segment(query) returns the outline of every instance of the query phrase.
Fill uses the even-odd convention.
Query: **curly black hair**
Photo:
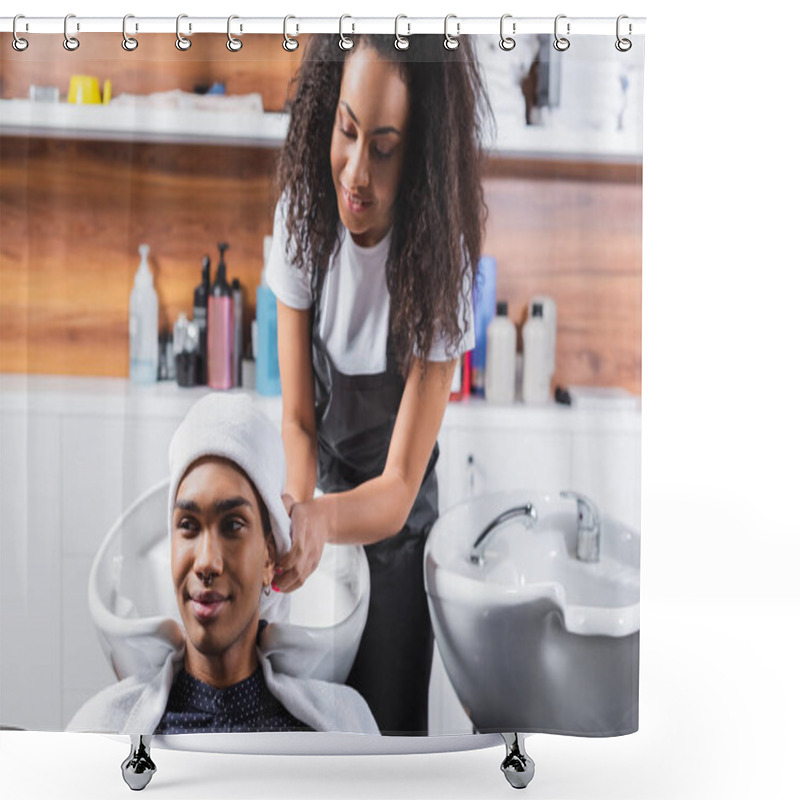
[[[279,161],[277,189],[286,204],[287,254],[291,252],[294,265],[309,272],[317,297],[332,254],[341,244],[337,199],[330,166],[330,147],[345,59],[358,48],[371,47],[380,57],[396,64],[410,96],[409,123],[404,165],[396,199],[386,275],[391,302],[391,331],[398,365],[406,373],[414,351],[425,364],[434,339],[441,334],[449,350],[456,346],[467,319],[459,320],[459,300],[466,284],[473,286],[487,213],[480,176],[482,167],[481,124],[484,119],[492,120],[490,106],[468,36],[460,36],[458,50],[447,51],[440,36],[415,35],[408,50],[398,51],[394,36],[355,35],[355,48],[342,52],[337,35],[316,35],[309,40],[299,72],[294,79],[289,128]]]

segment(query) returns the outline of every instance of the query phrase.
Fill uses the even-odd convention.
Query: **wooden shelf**
[[[142,107],[35,103],[28,100],[0,100],[0,134],[7,136],[34,136],[75,139],[250,146],[274,148],[282,146],[288,125],[288,115],[283,113],[235,113],[199,110],[150,109]],[[636,132],[603,130],[578,132],[544,127],[511,129],[501,125],[496,141],[487,143],[490,155],[496,158],[585,161],[625,164],[641,164],[641,136]]]

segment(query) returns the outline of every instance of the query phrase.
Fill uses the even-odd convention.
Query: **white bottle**
[[[497,302],[497,315],[488,326],[487,335],[485,394],[488,404],[509,405],[514,402],[515,386],[517,329],[508,316],[507,302]]]
[[[145,384],[155,383],[157,379],[158,359],[158,301],[147,259],[149,247],[146,243],[139,246],[141,260],[130,296],[129,316],[130,378],[134,383]]]
[[[523,348],[523,371],[522,392],[523,402],[530,405],[545,405],[549,400],[552,375],[550,348],[550,329],[544,318],[544,308],[542,303],[534,302],[531,309],[531,315],[524,324],[522,332]]]

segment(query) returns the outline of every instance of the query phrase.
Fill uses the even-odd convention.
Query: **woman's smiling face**
[[[274,564],[263,530],[258,500],[250,481],[229,462],[216,458],[203,458],[196,462],[184,476],[177,490],[172,523],[171,554],[172,576],[179,608],[187,636],[187,645],[205,656],[215,657],[241,650],[243,656],[249,656],[257,633],[262,587],[271,585]]]
[[[382,58],[369,46],[357,46],[345,61],[331,142],[330,159],[340,218],[358,246],[371,247],[387,234],[393,222],[394,208],[402,171],[407,134],[410,100],[408,90],[397,65]]]

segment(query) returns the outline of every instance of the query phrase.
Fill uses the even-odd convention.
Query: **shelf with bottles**
[[[25,99],[0,99],[0,136],[38,136],[56,138],[167,143],[248,146],[278,148],[282,146],[288,127],[288,114],[274,112],[224,111],[183,108],[150,108],[134,105],[78,104],[62,102],[37,102]],[[537,126],[512,128],[500,126],[496,139],[485,143],[492,158],[530,158],[631,163],[641,163],[641,140],[635,132],[600,130],[590,133]]]

